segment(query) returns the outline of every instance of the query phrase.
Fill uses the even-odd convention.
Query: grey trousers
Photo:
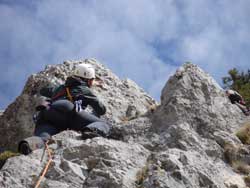
[[[239,103],[235,102],[235,105],[237,105],[245,115],[249,115],[249,111],[248,111],[247,107]]]
[[[99,130],[98,131],[101,133],[103,133],[102,136],[108,135],[110,131],[110,125],[105,122],[99,118],[91,114],[84,111],[78,112],[75,111],[73,103],[67,100],[59,100],[52,103],[50,107],[41,111],[38,116],[34,133],[35,136],[37,136],[41,137],[44,141],[50,138],[51,136],[68,129],[78,131],[82,131],[86,130],[86,128]]]
[[[18,151],[25,154],[30,153],[22,151],[22,145],[25,144],[29,147],[30,151],[44,147],[44,143],[48,140],[54,135],[60,132],[68,129],[78,131],[85,132],[86,130],[95,132],[99,136],[108,137],[110,133],[111,129],[110,125],[105,122],[99,118],[95,116],[84,111],[76,112],[74,108],[74,104],[67,100],[58,100],[53,103],[47,108],[40,111],[37,117],[36,121],[36,125],[34,133],[34,136],[25,139],[20,141],[18,147]]]

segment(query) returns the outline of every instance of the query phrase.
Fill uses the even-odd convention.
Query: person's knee
[[[34,132],[34,136],[36,136],[40,137],[45,141],[51,138],[51,136],[52,136],[60,132],[60,130],[50,124],[44,123],[45,124],[40,124],[36,125],[36,127]]]
[[[103,120],[97,117],[96,116],[85,111],[80,111],[82,112],[76,112],[76,117],[80,117],[78,118],[84,120],[89,123],[98,122],[104,122]]]
[[[45,143],[46,141],[51,139],[51,135],[46,132],[41,133],[39,136]]]
[[[60,112],[67,113],[74,111],[74,104],[71,102],[67,100],[57,100],[59,101],[55,101],[51,106],[51,108],[56,110]]]

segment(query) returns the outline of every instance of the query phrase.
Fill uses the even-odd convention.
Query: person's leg
[[[48,124],[37,124],[35,128],[34,135],[34,136],[26,138],[26,139],[20,141],[18,145],[18,151],[23,154],[26,155],[37,149],[40,149],[44,147],[44,143],[50,139],[51,137],[52,136],[60,132],[58,129]]]
[[[58,100],[54,102],[53,102],[51,106],[51,108],[56,110],[57,111],[62,113],[65,114],[72,113],[70,112],[74,111],[74,104],[68,100]]]
[[[51,138],[51,136],[52,136],[60,132],[61,131],[57,128],[47,123],[42,123],[44,124],[40,124],[36,125],[34,133],[34,136],[38,136],[39,137],[45,142]]]
[[[77,131],[81,131],[83,139],[91,138],[99,136],[106,137],[108,137],[110,133],[111,126],[99,118],[98,118],[95,116],[84,111],[80,111],[82,112],[76,112],[76,113],[72,118],[72,120],[70,124],[70,129]]]
[[[84,139],[96,137],[101,137],[99,136],[105,137],[105,138],[110,136],[111,126],[108,124],[104,122],[95,122],[90,124],[85,127],[84,128],[82,134],[82,138]]]
[[[249,113],[246,106],[243,105],[236,102],[235,104],[240,108],[245,115],[249,115]]]
[[[38,149],[43,147],[45,142],[51,138],[51,136],[52,136],[68,128],[68,124],[72,113],[74,109],[74,105],[69,101],[65,100],[58,100],[60,101],[55,101],[50,107],[43,110],[38,114],[34,134],[34,136],[25,139],[20,142],[19,143],[18,148],[19,152],[24,154],[26,155],[33,151],[33,150]]]
[[[74,111],[74,104],[67,100],[59,100],[52,103],[52,104],[49,108],[42,111],[40,113],[38,117],[39,121],[38,124],[49,124],[61,131],[65,130],[68,128],[70,119],[75,112]]]
[[[72,114],[72,118],[70,122],[70,126],[69,128],[73,130],[80,131],[84,130],[85,127],[90,124],[96,122],[104,122],[104,121],[97,117],[84,111],[80,111],[82,112],[75,112],[75,113],[73,116]]]

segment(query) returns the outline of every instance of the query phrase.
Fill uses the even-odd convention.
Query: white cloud
[[[113,0],[100,1],[94,0],[79,1],[62,0],[59,2],[51,0],[36,1],[28,5],[22,3],[0,4],[0,17],[1,21],[0,28],[0,57],[1,67],[6,67],[0,71],[0,86],[9,86],[4,94],[0,87],[0,96],[4,96],[6,92],[10,95],[1,100],[7,102],[0,102],[0,109],[8,103],[19,93],[28,75],[42,69],[45,64],[61,63],[64,59],[76,59],[88,57],[94,57],[104,63],[121,77],[128,77],[134,80],[148,91],[155,97],[159,99],[160,91],[169,76],[177,66],[186,61],[191,61],[199,65],[214,76],[219,81],[221,77],[225,75],[228,69],[236,66],[241,69],[249,67],[250,47],[249,41],[250,37],[249,11],[250,1],[244,0],[235,1],[229,0],[198,1],[194,0],[187,1],[181,0],[137,0],[133,1],[123,0],[119,1]]]

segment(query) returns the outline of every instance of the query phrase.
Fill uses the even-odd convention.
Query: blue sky
[[[91,0],[0,0],[0,109],[3,109],[20,94],[28,76],[44,69],[45,65],[61,63],[65,60],[75,60],[93,57],[111,69],[122,78],[128,77],[135,81],[155,98],[159,99],[162,88],[165,84],[170,74],[174,72],[176,68],[186,61],[190,61],[198,65],[213,76],[217,81],[221,82],[221,77],[226,75],[229,69],[235,67],[241,70],[249,69],[250,49],[250,0],[211,0],[207,1],[195,0],[102,0]]]

